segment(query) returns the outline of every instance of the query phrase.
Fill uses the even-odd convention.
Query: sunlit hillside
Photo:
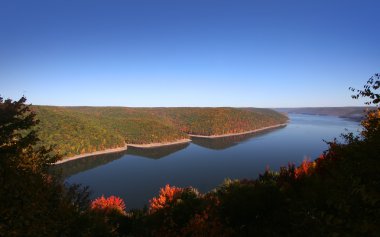
[[[126,144],[142,144],[171,142],[189,137],[188,134],[207,135],[217,135],[243,132],[284,123],[287,121],[287,117],[280,113],[267,109],[209,108],[136,108],[114,107],[66,107],[44,106],[33,106],[40,121],[39,128],[39,135],[46,145],[57,145],[56,150],[65,156],[70,156],[124,146]]]

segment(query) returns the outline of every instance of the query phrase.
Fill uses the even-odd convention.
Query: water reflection
[[[181,143],[183,144],[178,144],[160,147],[146,148],[144,148],[128,147],[127,154],[129,154],[143,157],[153,159],[160,159],[174,153],[186,148],[190,144],[188,143]]]
[[[69,177],[78,173],[104,165],[113,161],[121,158],[126,155],[133,155],[147,158],[152,159],[160,159],[174,153],[186,148],[190,143],[181,143],[183,144],[178,144],[160,147],[152,148],[140,148],[130,147],[125,151],[94,156],[87,157],[71,161],[57,165],[52,168],[52,172],[56,172],[60,173],[64,177]]]
[[[263,136],[275,130],[281,129],[287,126],[285,124],[285,126],[277,128],[270,129],[263,131],[259,132],[240,135],[224,137],[216,138],[209,138],[191,137],[192,143],[193,143],[202,147],[214,150],[223,150],[237,145],[254,137],[256,138],[262,136]]]
[[[105,155],[101,155],[91,156],[71,161],[57,165],[53,166],[52,168],[52,172],[58,172],[64,177],[68,177],[74,175],[83,171],[95,168],[104,165],[113,161],[119,159],[125,155],[127,151],[122,151],[120,152],[110,153]]]

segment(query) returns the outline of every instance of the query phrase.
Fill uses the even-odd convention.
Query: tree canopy
[[[62,183],[60,178],[49,173],[49,166],[57,160],[58,156],[53,151],[53,147],[45,148],[37,136],[36,126],[39,122],[36,118],[36,114],[31,110],[24,97],[17,101],[13,101],[9,99],[4,100],[0,96],[0,216],[0,236],[97,236],[95,235],[106,236],[113,234],[103,220],[92,214],[90,207],[89,193],[87,189],[78,185],[66,186]]]
[[[207,135],[217,135],[231,133],[238,133],[287,122],[287,116],[268,109],[210,108],[138,108],[116,107],[66,107],[44,106],[34,106],[33,109],[40,121],[38,135],[45,145],[56,145],[55,150],[59,152],[65,157],[113,148],[122,147],[126,144],[142,144],[166,142],[171,142],[189,137],[188,134]]]

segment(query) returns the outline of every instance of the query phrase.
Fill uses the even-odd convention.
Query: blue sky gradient
[[[350,98],[349,86],[361,88],[369,77],[380,70],[380,22],[379,17],[380,1],[374,0],[343,1],[269,0],[254,1],[160,0],[128,0],[99,1],[95,0],[29,1],[8,0],[0,2],[0,93],[3,97],[17,99],[24,94],[32,104],[59,105],[123,106],[209,106],[264,107],[343,106],[362,105],[362,101],[355,101]]]

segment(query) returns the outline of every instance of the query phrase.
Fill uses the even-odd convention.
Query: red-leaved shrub
[[[94,210],[101,211],[105,211],[106,213],[115,211],[116,212],[124,215],[126,213],[125,211],[126,207],[124,201],[120,197],[112,196],[105,198],[102,194],[102,196],[92,201],[91,205],[91,209]]]
[[[158,210],[159,209],[163,208],[169,204],[173,200],[175,196],[183,191],[183,190],[184,189],[173,186],[170,186],[168,183],[165,187],[160,189],[160,192],[158,196],[149,201],[150,203],[150,212],[154,212]]]

